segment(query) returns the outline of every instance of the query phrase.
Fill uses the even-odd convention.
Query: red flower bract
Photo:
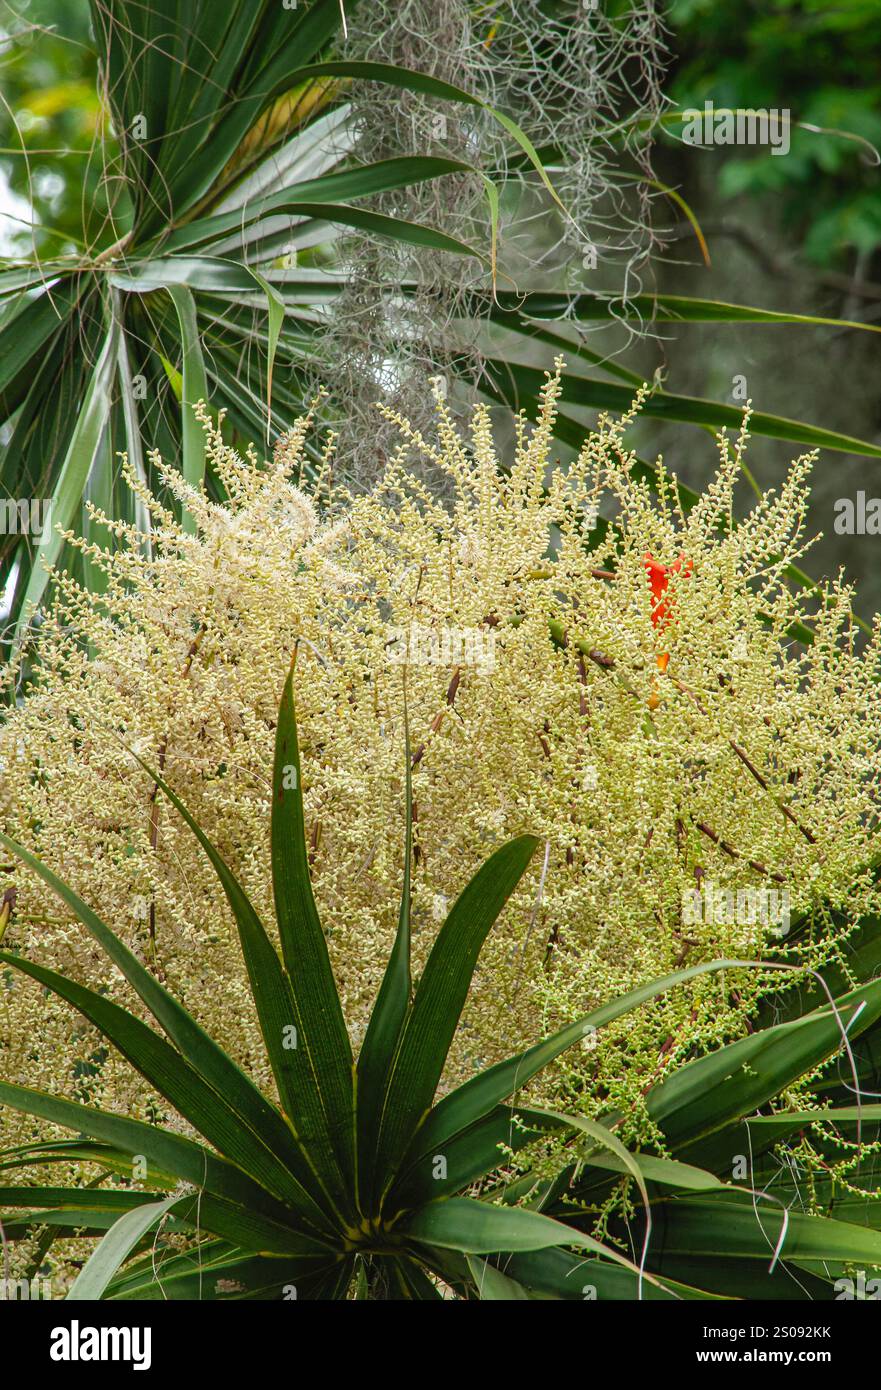
[[[653,600],[651,619],[656,630],[663,630],[670,621],[670,601],[667,596],[670,574],[681,573],[686,576],[692,573],[692,563],[682,553],[673,564],[668,566],[654,559],[650,551],[644,554],[644,564],[648,577]],[[665,671],[669,660],[669,653],[659,653],[656,658],[659,670]]]

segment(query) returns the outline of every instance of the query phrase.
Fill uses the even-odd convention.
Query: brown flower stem
[[[683,944],[673,967],[678,969],[683,963],[690,949],[701,944],[697,939],[683,936],[680,932],[674,931],[673,935]]]
[[[584,655],[602,670],[615,673],[615,678],[621,687],[627,693],[641,702],[643,698],[642,694],[637,690],[621,675],[617,672],[615,660],[597,649],[588,647],[586,643],[577,640],[575,646],[579,653]],[[566,635],[564,632],[562,645],[567,645]]]
[[[739,1008],[742,1001],[740,993],[733,989],[730,993],[730,998],[734,1005]],[[751,1034],[755,1032],[754,1026],[749,1018],[748,1014],[744,1014],[743,1019],[748,1033]]]
[[[9,886],[0,897],[0,942],[1,942],[11,920],[17,898],[17,889],[13,886]]]
[[[543,961],[543,970],[545,974],[549,974],[553,955],[558,943],[559,937],[559,929],[556,923],[550,932]]]
[[[817,843],[814,834],[799,821],[789,806],[772,792],[767,782],[737,742],[730,736],[727,741],[732,750],[766,793],[771,796],[783,815],[796,827],[810,844]],[[585,657],[602,670],[612,672],[617,668],[614,659],[598,649],[589,647],[586,641],[575,639],[574,645],[578,653],[579,669],[583,679]],[[738,852],[704,822],[698,822],[696,827],[732,858],[741,858]],[[674,686],[689,698],[704,718],[709,717],[708,712],[699,698],[685,683],[668,673],[668,677]],[[564,650],[569,644],[569,635],[563,625],[551,620],[549,627],[552,640]],[[755,860],[747,860],[748,865],[757,872],[778,882],[785,883],[783,875],[768,870],[766,866]],[[687,956],[691,943],[685,942],[673,968],[679,968]],[[553,938],[549,943],[545,961],[547,967],[555,942]],[[699,884],[705,873],[700,865],[694,871]],[[540,733],[539,738],[546,756],[550,757],[550,750]],[[639,698],[639,693],[622,680],[622,684],[627,691]]]
[[[810,844],[816,844],[816,839],[812,832],[800,822],[787,804],[771,792],[767,782],[753,765],[745,752],[732,737],[727,740],[731,748],[757,781],[772,797],[784,816],[793,824]]]
[[[685,847],[685,827],[681,817],[677,816],[675,820],[675,828],[677,851],[682,857]]]
[[[657,1055],[657,1061],[662,1064],[678,1036],[689,1023],[693,1023],[698,1015],[698,1009],[693,1009],[683,1024],[682,1022],[675,1033],[668,1033],[661,1045],[660,1051]],[[653,1081],[649,1081],[649,1085],[643,1091],[643,1095],[653,1087]]]
[[[683,1029],[695,1021],[698,1015],[698,1010],[695,1006],[691,1012],[688,1019],[684,1021],[676,1031],[668,1035],[661,1047],[658,1056],[658,1063],[641,1092],[641,1096],[645,1096],[656,1082],[659,1073],[663,1070],[664,1060],[672,1048],[678,1035],[682,1033]],[[610,1126],[613,1130],[620,1127],[624,1117],[621,1117]],[[630,1105],[630,1114],[636,1108],[637,1100]]]
[[[416,800],[414,797],[411,801],[411,832],[412,854],[413,863],[414,867],[418,867],[424,857],[419,840],[418,832],[419,826],[419,812]]]
[[[683,935],[681,930],[674,930],[673,935],[683,943],[674,962],[674,969],[678,969],[684,962],[691,948],[700,944],[697,940]],[[698,890],[700,890],[702,879],[706,876],[702,864],[696,863],[693,871]]]
[[[614,660],[596,649],[588,649],[587,654],[590,660],[602,669],[607,670],[611,670],[615,669],[615,664]]]
[[[734,859],[743,859],[742,855],[726,842],[722,840],[718,833],[705,822],[694,821],[696,828],[712,841],[730,857]],[[785,884],[785,876],[769,870],[764,864],[754,860],[747,860],[748,865],[758,873],[777,882]]]
[[[320,844],[322,827],[321,821],[317,819],[314,824],[310,838],[310,844],[308,854],[308,861],[310,869],[314,867],[315,860]]]
[[[436,714],[431,724],[428,737],[420,744],[411,757],[411,771],[415,769],[421,761],[432,736],[439,732],[447,712],[453,706],[460,683],[462,670],[461,666],[455,666],[446,695],[446,706]]]
[[[805,838],[809,844],[816,844],[816,839],[812,832],[800,822],[788,805],[772,791],[767,781],[752,762],[745,751],[733,737],[728,737],[727,741],[732,750],[764,791],[770,796],[781,812]],[[698,696],[681,680],[673,676],[668,676],[674,687],[687,696],[704,717],[709,717],[708,712]]]

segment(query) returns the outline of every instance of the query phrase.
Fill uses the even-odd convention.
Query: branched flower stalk
[[[552,427],[561,378],[548,377],[536,425],[518,419],[513,457],[499,458],[487,409],[477,408],[464,436],[440,399],[430,435],[387,411],[401,440],[378,486],[355,496],[331,484],[332,439],[318,484],[300,487],[310,418],[278,442],[272,462],[234,452],[202,410],[211,461],[228,494],[225,506],[211,502],[155,457],[157,471],[195,523],[194,533],[128,474],[155,527],[150,555],[136,529],[94,512],[114,547],[70,539],[103,577],[91,590],[58,573],[55,603],[37,638],[34,686],[0,729],[0,820],[6,832],[50,861],[258,1080],[269,1088],[233,925],[218,909],[209,864],[176,819],[156,816],[152,788],[128,750],[163,769],[239,876],[266,920],[273,918],[265,831],[279,682],[298,643],[297,697],[312,875],[356,1048],[393,938],[401,875],[406,676],[414,811],[413,931],[417,972],[448,904],[495,845],[528,830],[547,845],[485,945],[446,1081],[464,1077],[600,1003],[679,966],[721,957],[847,966],[847,938],[860,915],[880,907],[871,864],[881,802],[880,628],[860,643],[848,584],[832,580],[819,598],[789,585],[785,568],[802,555],[810,457],[796,459],[783,485],[738,520],[733,506],[746,437],[719,440],[718,472],[690,512],[680,508],[674,476],[658,460],[659,494],[637,479],[624,436],[641,403],[619,422],[603,418],[568,468],[553,461]],[[758,1001],[782,983],[772,969],[699,977],[576,1049],[542,1078],[539,1098],[589,1115],[613,1108],[627,1142],[651,1136],[641,1100],[648,1086],[700,1051],[747,1032]],[[64,1006],[11,974],[0,991],[0,1058],[4,1075],[145,1118],[164,1109]],[[126,991],[77,924],[37,880],[4,864],[2,886],[17,890],[4,943],[122,999]],[[666,569],[663,624],[646,570],[647,555]],[[6,1115],[7,1143],[31,1138],[31,1124]],[[615,524],[591,533],[595,506]],[[812,630],[810,645],[791,636],[799,622]]]

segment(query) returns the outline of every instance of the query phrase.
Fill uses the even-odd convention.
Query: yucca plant
[[[743,1120],[858,1037],[881,1033],[881,980],[868,983],[690,1063],[651,1089],[645,1103],[672,1156],[628,1152],[614,1132],[621,1116],[593,1120],[515,1101],[516,1093],[571,1045],[594,1044],[599,1028],[695,975],[747,964],[723,960],[684,969],[618,999],[436,1098],[437,1089],[483,941],[532,858],[537,841],[525,834],[497,850],[465,888],[442,925],[418,983],[410,977],[410,825],[396,938],[359,1055],[354,1059],[310,883],[291,672],[284,687],[276,733],[270,851],[281,957],[243,889],[170,786],[150,772],[209,855],[234,916],[279,1101],[264,1095],[89,907],[42,862],[3,835],[0,841],[57,891],[138,995],[162,1033],[99,993],[8,949],[0,958],[77,1008],[205,1141],[3,1080],[0,1102],[77,1133],[76,1140],[39,1142],[0,1153],[0,1168],[8,1172],[59,1162],[98,1166],[98,1178],[66,1189],[24,1184],[0,1189],[4,1238],[12,1242],[44,1227],[39,1259],[55,1235],[104,1236],[71,1288],[69,1298],[602,1298],[742,1296],[832,1297],[834,1275],[854,1262],[881,1264],[881,1232],[859,1223],[791,1212],[749,1180],[732,1181],[732,1160],[744,1149]],[[512,1171],[509,1164],[550,1139],[564,1142],[557,1178]],[[805,1117],[782,1114],[747,1121],[759,1131],[750,1153],[760,1155]],[[155,1227],[191,1239],[155,1268]],[[830,1112],[843,1125],[879,1120],[881,1107],[847,1106]],[[610,1241],[595,1238],[596,1213],[611,1197]],[[877,934],[867,934],[866,969],[877,956]],[[147,1187],[130,1185],[136,1171]]]
[[[223,8],[95,2],[89,7],[100,67],[105,129],[101,149],[112,209],[83,251],[23,260],[0,272],[0,422],[9,425],[0,478],[3,499],[51,498],[50,520],[34,544],[26,527],[4,526],[0,538],[0,589],[15,576],[14,618],[37,605],[63,544],[53,527],[78,525],[83,495],[136,517],[120,479],[117,452],[125,448],[136,473],[153,478],[141,439],[160,441],[191,481],[201,483],[206,468],[202,433],[193,419],[192,404],[209,398],[246,437],[289,427],[302,407],[322,304],[336,283],[315,248],[329,245],[341,226],[456,255],[490,256],[489,244],[479,252],[441,231],[357,206],[365,198],[468,169],[460,160],[426,155],[354,165],[349,159],[357,140],[345,94],[349,73],[315,66],[338,34],[344,11],[338,0],[315,0],[292,7],[246,0]],[[394,88],[408,74],[378,66],[364,76]]]

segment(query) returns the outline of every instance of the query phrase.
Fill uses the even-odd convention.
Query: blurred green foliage
[[[106,160],[95,156],[99,146],[113,136],[99,96],[97,63],[87,4],[71,0],[0,0],[0,171],[13,192],[33,206],[36,224],[33,233],[37,250],[43,255],[57,255],[75,248],[109,243],[123,232],[108,220],[112,206],[118,218],[122,187],[107,178]],[[31,226],[11,220],[6,209],[1,228],[5,243],[28,255],[33,249]]]
[[[677,59],[666,92],[679,107],[701,106],[708,99],[717,107],[789,108],[795,120],[858,137],[881,150],[881,4],[874,0],[744,0],[735,4],[709,0],[672,0],[667,15]],[[847,270],[855,252],[865,260],[881,246],[881,171],[865,146],[839,134],[821,134],[794,128],[790,152],[785,158],[775,157],[766,149],[735,154],[714,149],[720,168],[718,191],[726,203],[747,195],[772,195],[784,230],[791,233],[808,258],[818,264]]]

